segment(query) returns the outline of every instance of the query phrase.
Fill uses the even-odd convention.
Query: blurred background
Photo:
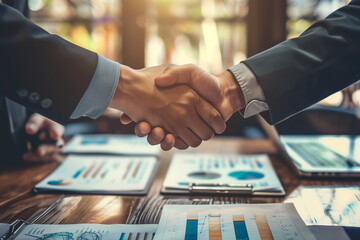
[[[247,58],[272,46],[284,40],[298,36],[313,23],[324,18],[335,10],[348,3],[348,0],[55,0],[29,0],[29,5],[32,20],[45,29],[87,49],[94,51],[103,56],[134,68],[141,68],[170,62],[177,64],[194,63],[211,72],[217,74]],[[329,111],[342,114],[344,110],[358,119],[360,106],[360,87],[357,83],[325,99],[319,103]],[[244,119],[236,113],[228,123],[228,128],[225,134],[255,138],[264,137],[255,117]],[[118,113],[110,112],[111,116],[118,116]],[[316,117],[314,121],[320,121]],[[78,127],[73,129],[80,131]],[[113,129],[104,129],[109,131]]]

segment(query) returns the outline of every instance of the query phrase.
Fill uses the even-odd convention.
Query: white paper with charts
[[[74,240],[115,240],[113,239],[122,240],[152,240],[155,234],[157,227],[155,224],[141,225],[132,225],[118,224],[112,225],[90,224],[76,224],[52,225],[33,224],[24,226],[21,230],[15,237],[15,239],[28,240],[45,240],[49,239]]]
[[[154,240],[161,240],[165,239],[170,240],[231,240],[243,239],[252,240],[270,239],[283,240],[317,240],[305,225],[297,213],[293,204],[243,204],[241,205],[165,205],[163,209],[161,217]]]
[[[140,138],[135,135],[123,134],[96,134],[92,135],[77,135],[65,146],[64,153],[80,153],[84,154],[89,153],[115,154],[124,155],[157,155],[160,151],[160,146],[152,146],[148,144],[146,138]]]
[[[254,155],[220,154],[192,154],[180,153],[174,155],[163,184],[163,192],[189,191],[189,184],[222,184],[235,185],[248,184],[253,186],[253,194],[278,195],[284,195],[285,192],[273,168],[267,155],[262,154]]]
[[[65,191],[86,193],[109,194],[146,194],[156,169],[157,161],[156,157],[131,157],[109,156],[101,156],[69,155],[59,167],[47,177],[34,187],[36,191]]]
[[[360,225],[360,188],[357,186],[318,186],[314,187],[310,186],[300,186],[287,197],[286,202],[292,202],[295,206],[306,225],[342,226],[359,227]]]

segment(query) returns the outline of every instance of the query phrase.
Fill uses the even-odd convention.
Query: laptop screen
[[[344,109],[316,105],[282,122],[275,126],[276,130],[280,137],[280,141],[287,152],[294,159],[295,155],[299,156],[307,162],[310,166],[315,168],[328,167],[338,168],[355,167],[360,167],[360,136],[358,136],[358,119],[355,113]]]

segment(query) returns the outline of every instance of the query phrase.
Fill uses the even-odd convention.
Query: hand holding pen
[[[54,160],[58,154],[62,151],[63,142],[62,137],[65,130],[63,126],[55,122],[36,113],[29,118],[29,119],[25,126],[25,131],[28,135],[27,144],[28,151],[23,156],[23,160],[29,162],[44,162]]]

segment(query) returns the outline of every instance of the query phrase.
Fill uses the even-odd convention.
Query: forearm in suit
[[[271,123],[275,124],[319,101],[329,95],[344,88],[360,79],[360,0],[352,0],[350,4],[341,8],[330,15],[324,20],[317,22],[297,38],[291,39],[281,43],[244,61],[244,62],[254,73],[263,91],[267,103],[269,107],[269,111],[262,115]]]
[[[55,35],[50,34],[33,23],[16,10],[4,4],[0,4],[0,94],[5,96],[23,105],[52,119],[61,123],[65,123],[73,112],[87,88],[93,76],[96,69],[98,58],[96,54],[75,45]]]

